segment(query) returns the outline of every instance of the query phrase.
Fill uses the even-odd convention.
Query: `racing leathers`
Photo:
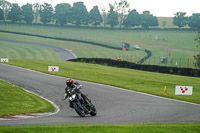
[[[76,91],[76,93],[81,93],[83,95],[81,91],[80,90],[83,86],[76,82],[75,81],[74,85],[73,85],[70,87],[67,86],[65,89],[64,101],[66,99],[67,99],[70,93],[71,92]],[[69,107],[73,108],[73,105],[71,101],[69,99]]]

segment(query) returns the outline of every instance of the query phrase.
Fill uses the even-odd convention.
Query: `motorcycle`
[[[79,91],[78,92],[75,88],[74,90],[68,89],[67,92],[68,90],[69,98],[69,103],[70,101],[77,114],[81,117],[86,117],[84,116],[90,114],[92,116],[96,116],[97,114],[96,108],[95,107],[92,103],[91,100],[86,96],[88,95],[85,95]]]

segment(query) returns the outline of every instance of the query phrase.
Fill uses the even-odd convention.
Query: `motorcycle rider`
[[[61,100],[63,100],[67,99],[67,98],[69,95],[69,91],[76,91],[77,93],[81,93],[81,94],[83,97],[84,99],[84,94],[82,94],[82,92],[80,90],[83,86],[78,83],[79,82],[73,82],[75,81],[71,78],[67,78],[66,83],[67,87],[65,88],[65,92],[64,99]],[[73,108],[73,105],[69,99],[69,107]]]

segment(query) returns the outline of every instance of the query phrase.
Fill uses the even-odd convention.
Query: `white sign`
[[[48,66],[48,71],[52,71],[57,72],[59,71],[59,67],[57,66]]]
[[[9,62],[9,59],[7,58],[1,58],[1,62]]]
[[[193,89],[193,87],[191,86],[176,86],[175,95],[192,95]]]

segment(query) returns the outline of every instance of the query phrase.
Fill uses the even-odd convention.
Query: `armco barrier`
[[[200,77],[200,69],[185,68],[169,67],[164,66],[150,65],[146,65],[136,64],[131,62],[123,61],[119,61],[111,59],[99,58],[79,58],[75,59],[72,59],[68,61],[79,62],[92,63],[104,65],[118,67],[123,68],[127,68],[140,70],[154,72],[164,73],[171,74],[186,76],[196,77]]]
[[[145,52],[147,53],[147,56],[143,58],[139,61],[136,63],[140,64],[144,63],[146,60],[152,56],[152,52],[150,50],[146,49],[145,48]]]

